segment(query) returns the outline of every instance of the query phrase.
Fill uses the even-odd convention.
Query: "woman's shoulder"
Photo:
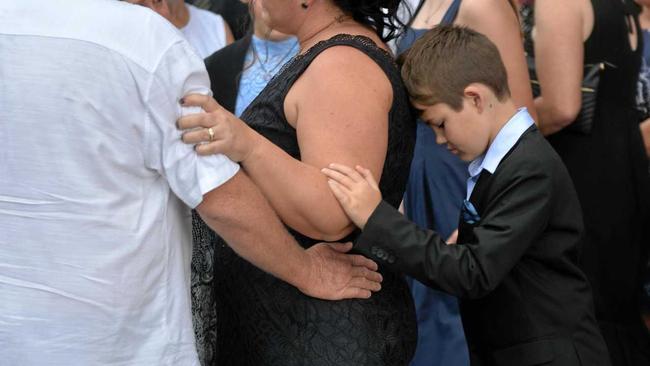
[[[397,72],[392,55],[386,50],[380,47],[371,39],[363,35],[340,34],[317,44],[305,53],[305,57],[309,57],[310,53],[315,53],[307,71],[318,77],[335,78],[340,77],[346,79],[352,77],[356,80],[371,84],[381,85],[383,76],[391,69]]]

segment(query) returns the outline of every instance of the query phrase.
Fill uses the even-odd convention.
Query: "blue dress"
[[[458,226],[458,221],[462,203],[466,193],[466,186],[469,175],[466,163],[448,151],[444,145],[437,145],[434,131],[421,121],[418,121],[416,143],[406,192],[404,197],[405,213],[411,220],[420,226],[435,230],[447,238]],[[418,324],[418,344],[411,366],[434,366],[443,365],[460,366],[469,365],[469,359],[465,337],[460,317],[457,299],[445,293],[432,289],[411,278],[409,282],[414,300]],[[407,28],[397,46],[398,54],[404,52],[421,36],[429,30]],[[442,24],[452,24],[457,14],[461,1],[455,0],[443,17]]]

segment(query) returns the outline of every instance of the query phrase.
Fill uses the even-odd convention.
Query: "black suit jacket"
[[[250,46],[252,36],[250,34],[245,37],[217,51],[209,57],[205,59],[206,68],[210,78],[212,92],[215,99],[218,103],[230,112],[234,113],[239,87],[239,83],[243,69],[246,54]]]
[[[577,247],[583,228],[580,207],[569,175],[560,159],[536,128],[532,125],[503,159],[493,175],[486,171],[481,173],[470,200],[481,217],[475,225],[460,222],[458,245],[449,245],[435,232],[419,228],[383,201],[371,216],[356,244],[356,249],[392,269],[409,275],[432,287],[461,298],[461,313],[473,365],[523,366],[530,365],[577,366],[609,365],[609,356],[595,321],[590,288],[585,277],[577,266]]]

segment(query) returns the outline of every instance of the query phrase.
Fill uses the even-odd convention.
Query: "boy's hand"
[[[330,164],[328,168],[321,169],[323,173],[331,179],[327,180],[334,195],[338,200],[346,213],[350,218],[359,228],[363,229],[373,211],[374,211],[381,201],[382,197],[377,183],[369,170],[359,166],[354,169],[338,164]]]

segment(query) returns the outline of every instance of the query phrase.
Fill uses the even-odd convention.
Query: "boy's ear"
[[[464,89],[463,94],[464,99],[468,102],[469,105],[477,110],[477,112],[481,113],[485,107],[485,100],[482,88],[476,84],[470,84]]]

